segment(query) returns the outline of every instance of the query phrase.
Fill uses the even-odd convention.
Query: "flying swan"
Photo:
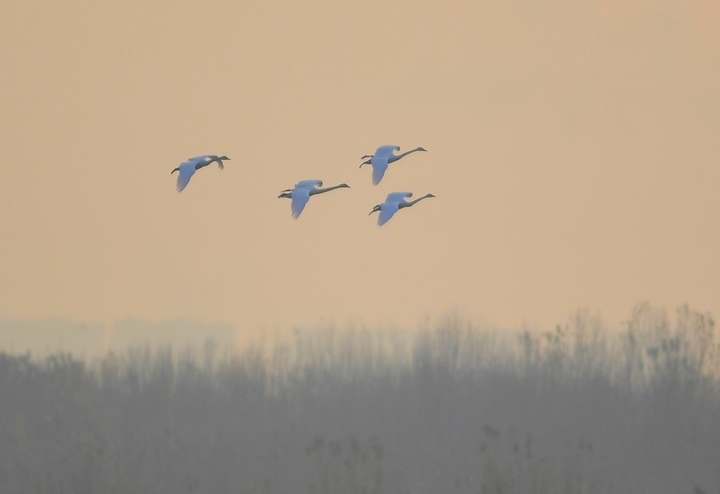
[[[409,207],[426,198],[437,197],[430,193],[411,201],[407,201],[406,198],[412,197],[412,192],[395,192],[388,194],[385,202],[384,202],[375,206],[369,214],[369,215],[375,212],[379,212],[379,215],[377,224],[381,226],[389,221],[399,209]]]
[[[418,147],[402,153],[400,154],[394,154],[394,151],[399,151],[401,147],[394,145],[385,145],[378,148],[373,155],[366,155],[361,158],[362,159],[370,158],[360,164],[360,167],[366,164],[370,164],[373,168],[372,177],[373,184],[376,185],[381,181],[387,169],[389,164],[394,162],[411,153],[418,151],[427,151],[422,147]]]
[[[315,179],[299,181],[292,189],[284,189],[277,198],[291,198],[291,212],[294,219],[299,217],[309,200],[310,196],[323,193],[340,188],[349,188],[349,184],[343,183],[322,189],[323,181]]]
[[[222,160],[231,160],[227,156],[209,155],[202,155],[190,158],[171,171],[171,174],[177,171],[178,175],[176,186],[177,191],[180,192],[186,187],[196,170],[209,165],[217,160],[220,170],[224,169],[224,165]]]

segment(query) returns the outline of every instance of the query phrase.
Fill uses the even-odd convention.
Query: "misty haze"
[[[712,317],[683,306],[670,316],[663,310],[640,303],[623,328],[607,329],[599,318],[581,310],[569,322],[545,333],[481,331],[452,313],[431,327],[411,332],[363,330],[296,330],[291,337],[234,352],[209,340],[200,346],[138,346],[81,360],[63,352],[36,359],[30,355],[0,353],[0,491],[10,493],[484,493],[716,493],[720,492],[720,347]]]

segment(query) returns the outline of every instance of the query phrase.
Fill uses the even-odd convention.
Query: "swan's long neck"
[[[319,194],[340,188],[344,188],[349,187],[345,184],[340,184],[336,185],[324,188],[319,188],[311,189],[310,194],[311,195]]]
[[[419,151],[422,149],[419,147],[407,151],[397,155],[396,156],[395,160],[398,160],[407,155],[414,152]]]
[[[209,165],[213,163],[213,162],[217,162],[220,169],[224,169],[224,165],[222,161],[223,160],[216,156],[208,156],[207,159],[196,164],[195,168],[197,170],[201,168]]]
[[[431,194],[426,194],[426,195],[410,201],[405,201],[399,204],[399,208],[408,207],[412,206],[418,202],[424,199],[432,197],[436,197]]]

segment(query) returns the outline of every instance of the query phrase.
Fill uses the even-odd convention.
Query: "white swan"
[[[385,145],[378,148],[373,155],[364,155],[361,159],[370,158],[359,165],[361,167],[366,164],[370,164],[373,168],[372,179],[374,185],[377,185],[382,179],[389,164],[394,162],[411,153],[418,151],[427,151],[422,147],[418,147],[396,155],[393,151],[399,151],[401,147],[394,145]]]
[[[310,196],[326,192],[340,188],[349,188],[349,184],[343,183],[325,188],[321,188],[323,184],[322,180],[311,179],[298,182],[292,189],[284,189],[277,198],[291,198],[291,211],[293,219],[297,219],[302,212],[309,200]]]
[[[384,202],[375,206],[369,214],[379,211],[379,215],[377,224],[381,226],[391,219],[396,212],[400,209],[411,206],[426,198],[437,197],[430,193],[411,201],[407,201],[406,198],[412,197],[412,192],[395,192],[388,194],[385,202]]]
[[[190,158],[171,171],[171,174],[177,171],[178,175],[176,186],[177,191],[180,192],[186,187],[195,171],[212,163],[217,161],[220,169],[224,169],[224,165],[222,160],[231,160],[227,156],[209,155],[202,155]]]

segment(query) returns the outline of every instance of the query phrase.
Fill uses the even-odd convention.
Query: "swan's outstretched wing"
[[[389,193],[386,199],[386,202],[391,202],[398,203],[402,202],[407,198],[412,197],[412,192],[392,192],[394,193]]]
[[[291,206],[292,218],[297,219],[304,209],[310,197],[310,187],[297,187],[293,189],[291,197]]]
[[[209,155],[205,154],[207,155],[201,155],[190,158],[186,161],[197,162],[207,161],[207,159],[213,157],[213,156],[213,155]],[[214,156],[215,157],[217,157],[218,156]]]
[[[381,209],[379,215],[377,225],[381,226],[391,219],[394,214],[398,211],[399,207],[399,202],[386,202],[381,205]]]
[[[213,162],[217,162],[220,169],[224,169],[224,164],[222,160],[224,158],[228,158],[225,156],[221,157],[217,155],[207,154],[193,157],[188,159],[188,162],[192,162],[195,163],[195,168],[196,170],[212,164]]]
[[[195,165],[193,161],[188,161],[181,164],[178,168],[178,176],[176,184],[176,188],[178,192],[182,192],[189,182],[191,178],[195,172]]]
[[[384,157],[388,157],[393,154],[394,151],[399,151],[401,146],[393,145],[385,145],[378,147],[373,156]]]
[[[382,179],[388,167],[388,156],[381,156],[375,155],[371,160],[371,164],[373,169],[372,176],[372,181],[374,185],[377,185]]]
[[[195,170],[197,170],[212,163],[212,155],[199,155],[201,156],[196,156],[188,159],[187,162],[192,163]]]
[[[324,184],[321,180],[315,179],[309,179],[307,180],[303,180],[295,184],[295,188],[311,188],[320,187]]]

